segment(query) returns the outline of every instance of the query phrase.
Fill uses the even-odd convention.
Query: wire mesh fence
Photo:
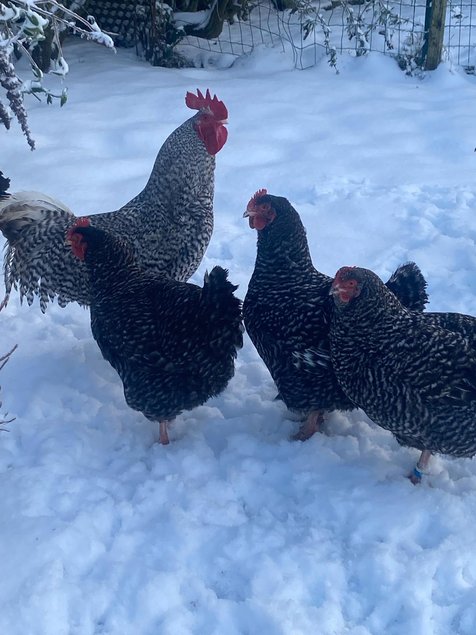
[[[406,71],[418,66],[425,37],[425,15],[427,8],[426,0],[402,0],[398,2],[342,0],[302,2],[298,10],[277,11],[274,5],[267,0],[256,0],[253,4],[247,21],[239,21],[225,26],[219,38],[208,40],[189,36],[180,44],[185,51],[191,47],[200,51],[202,61],[227,66],[237,57],[248,54],[258,46],[278,46],[292,53],[296,68],[303,69],[311,67],[326,55],[331,64],[335,66],[337,54],[346,53],[362,55],[369,51],[376,51],[395,57]],[[449,0],[447,4],[443,37],[443,58],[463,67],[469,72],[474,72],[476,65],[476,13],[471,2],[457,2]]]
[[[239,0],[234,3],[248,19],[239,19],[235,16],[233,24],[225,23],[220,36],[214,39],[198,38],[190,35],[184,38],[176,29],[178,15],[190,19],[189,25],[196,25],[206,18],[207,10],[176,14],[177,9],[191,4],[182,0],[167,0],[167,4],[152,0],[86,0],[87,10],[94,14],[103,28],[115,33],[116,44],[128,46],[135,45],[148,51],[143,35],[149,30],[150,37],[156,37],[160,31],[161,45],[158,63],[163,63],[169,53],[170,66],[177,62],[171,53],[172,49],[183,51],[186,57],[199,64],[229,65],[238,57],[251,53],[257,46],[276,46],[291,52],[296,68],[304,69],[314,65],[325,56],[335,66],[338,54],[362,55],[369,51],[376,51],[396,57],[403,68],[408,71],[422,65],[422,51],[428,44],[428,34],[434,27],[427,18],[437,4],[441,9],[444,25],[441,35],[443,44],[442,57],[474,73],[476,65],[476,7],[468,0]],[[201,6],[217,6],[220,0],[202,0]],[[294,7],[286,10],[276,10],[285,3]],[[437,62],[441,55],[437,50]]]
[[[476,7],[473,8],[473,2],[449,2],[446,16],[445,37],[445,44],[447,57],[470,72],[474,73],[476,64]]]

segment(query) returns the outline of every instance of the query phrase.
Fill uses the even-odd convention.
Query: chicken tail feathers
[[[211,293],[218,292],[220,295],[224,290],[228,290],[231,295],[238,287],[238,285],[233,285],[228,279],[228,270],[225,269],[219,266],[215,266],[210,273],[206,272],[204,279],[204,289],[207,285]]]
[[[89,287],[87,275],[82,263],[77,262],[65,240],[66,231],[75,218],[71,211],[62,203],[46,195],[35,192],[21,192],[0,197],[0,230],[7,240],[4,262],[4,275],[6,296],[2,307],[6,304],[12,288],[19,289],[21,301],[25,297],[29,305],[33,303],[35,295],[39,297],[41,310],[45,311],[49,301],[57,297],[59,305],[64,306],[71,301],[76,301],[82,304],[89,304]]]
[[[231,338],[231,342],[235,348],[241,348],[243,344],[243,334],[241,300],[234,296],[234,292],[238,287],[232,284],[228,279],[228,271],[219,266],[215,266],[210,273],[205,273],[202,295],[203,300],[211,317],[210,322],[215,333],[221,333],[220,337]]]
[[[415,311],[423,311],[429,299],[426,289],[427,283],[419,267],[413,262],[408,262],[398,267],[387,282],[386,285],[407,309]]]
[[[10,179],[5,177],[4,178],[3,172],[0,171],[0,200],[5,197],[9,196],[8,191],[8,190],[10,186]]]
[[[236,314],[241,316],[241,301],[234,297],[234,292],[238,287],[232,284],[228,279],[228,271],[219,266],[215,266],[209,274],[207,271],[204,277],[203,294],[203,299],[212,307],[220,308],[226,305],[233,309]]]
[[[36,192],[20,192],[13,194],[4,193],[0,199],[0,229],[9,242],[13,242],[17,240],[21,237],[23,229],[31,224],[48,223],[57,218],[67,216],[70,223],[74,216],[67,206],[60,202],[44,194]]]

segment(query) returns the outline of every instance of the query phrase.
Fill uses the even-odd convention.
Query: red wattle
[[[249,219],[249,223],[250,227],[257,230],[261,230],[265,228],[267,224],[267,219],[263,217],[261,217],[257,215],[258,216],[250,216]]]
[[[221,149],[227,141],[228,132],[223,124],[215,124],[199,127],[198,128],[198,133],[201,139],[202,139],[209,154],[216,155]]]

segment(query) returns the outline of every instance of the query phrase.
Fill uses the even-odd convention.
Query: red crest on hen
[[[356,269],[356,267],[354,266],[344,266],[339,269],[336,274],[335,279],[337,281],[341,281],[344,279],[344,275],[346,278],[352,271]]]
[[[266,189],[264,188],[257,191],[250,200],[247,206],[247,210],[249,211],[253,210],[257,200],[268,193]]]
[[[276,212],[273,208],[270,202],[259,202],[259,199],[267,195],[267,189],[260,189],[252,197],[247,206],[244,216],[249,218],[249,226],[253,229],[262,230],[276,218]]]

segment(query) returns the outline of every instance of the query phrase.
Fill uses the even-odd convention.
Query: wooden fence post
[[[427,0],[426,7],[425,20],[424,43],[421,52],[421,64],[425,70],[435,70],[440,62],[442,52],[447,0]]]

